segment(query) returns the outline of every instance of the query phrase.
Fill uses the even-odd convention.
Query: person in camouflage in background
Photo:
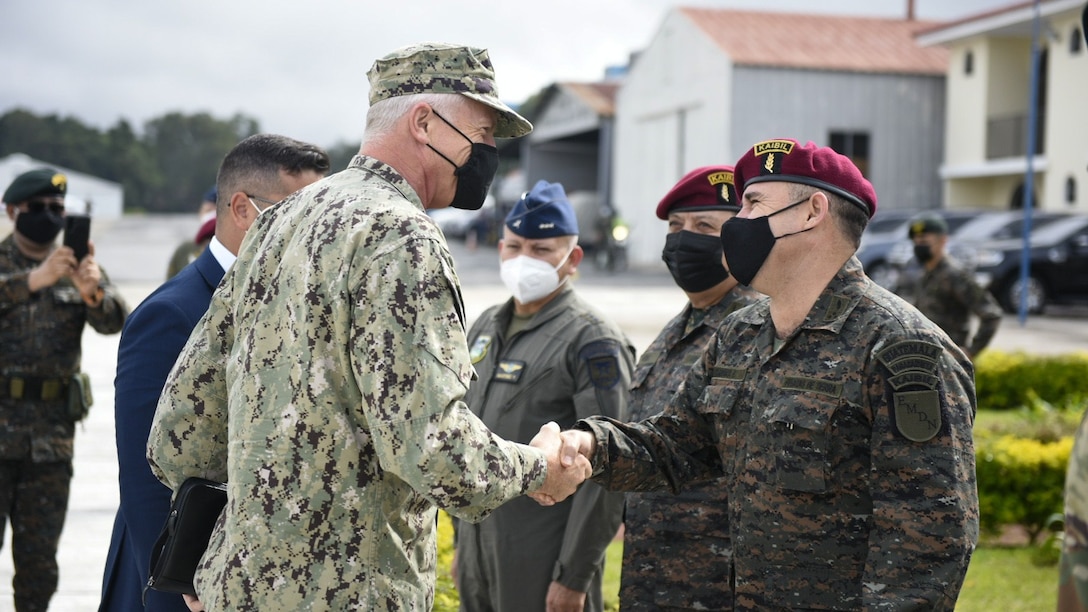
[[[1064,529],[1060,568],[1058,607],[1059,612],[1080,612],[1088,609],[1088,412],[1085,412],[1074,438],[1074,444],[1068,464],[1064,493]],[[1088,16],[1088,6],[1084,13]]]
[[[157,477],[174,490],[189,476],[226,481],[228,500],[194,579],[199,601],[186,598],[193,610],[430,610],[434,599],[437,505],[464,520],[480,520],[501,503],[534,490],[562,500],[588,475],[588,461],[566,468],[558,465],[559,427],[547,423],[533,441],[547,451],[503,440],[486,429],[462,402],[474,373],[469,359],[459,281],[442,232],[425,212],[425,208],[480,208],[497,165],[495,138],[525,136],[533,126],[500,102],[487,50],[429,42],[400,49],[376,61],[369,72],[371,104],[361,151],[346,169],[302,189],[260,215],[167,379],[148,440],[148,458]]]
[[[723,225],[721,236],[726,268],[736,279],[770,297],[727,318],[662,414],[631,425],[591,417],[564,432],[564,458],[579,454],[592,460],[595,481],[618,490],[681,489],[689,482],[724,476],[729,496],[729,526],[733,547],[734,609],[953,610],[978,538],[978,506],[971,427],[976,409],[972,362],[939,328],[898,297],[868,280],[854,253],[877,202],[872,186],[849,159],[825,147],[781,139],[757,143],[735,165],[735,184],[743,186],[742,211]]]
[[[919,275],[905,275],[903,282],[897,292],[914,305],[924,315],[946,332],[955,343],[973,359],[991,342],[1001,322],[1002,310],[992,295],[975,281],[971,273],[947,254],[948,230],[945,220],[933,213],[924,213],[911,220],[908,229],[908,236],[913,241],[915,256],[923,267]],[[969,340],[971,315],[978,317],[978,329]]]
[[[741,209],[734,186],[732,166],[707,166],[694,169],[681,178],[660,201],[656,210],[657,217],[668,222],[663,258],[674,280],[690,300],[681,312],[668,323],[643,354],[636,367],[628,405],[631,420],[643,420],[660,412],[702,353],[725,316],[757,300],[759,294],[739,284],[722,266],[721,225]],[[687,487],[682,493],[628,493],[626,499],[620,599],[623,610],[731,610],[731,560],[727,504],[727,483],[716,480]]]
[[[1064,533],[1060,564],[1057,610],[1061,612],[1083,612],[1088,609],[1088,412],[1085,412],[1074,438],[1074,444],[1067,468],[1064,492]],[[1088,45],[1088,3],[1082,11],[1082,35]]]
[[[12,526],[13,590],[16,611],[46,610],[59,581],[56,553],[67,510],[74,448],[75,423],[82,414],[72,409],[87,386],[80,378],[81,342],[85,322],[104,335],[120,332],[128,309],[95,260],[92,242],[88,254],[78,262],[71,248],[53,244],[64,224],[67,177],[53,169],[43,168],[19,174],[3,194],[7,215],[15,224],[14,232],[0,243],[0,429],[0,535],[9,520]]]

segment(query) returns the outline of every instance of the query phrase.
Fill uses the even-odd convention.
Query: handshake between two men
[[[593,471],[590,459],[595,451],[596,441],[593,435],[588,432],[580,430],[561,431],[556,422],[549,422],[542,426],[537,435],[531,441],[529,445],[545,451],[548,461],[547,475],[543,486],[527,495],[543,506],[550,506],[562,501],[574,493],[580,484],[591,476]]]

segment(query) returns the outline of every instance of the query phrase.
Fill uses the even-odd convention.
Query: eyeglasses
[[[45,200],[30,200],[26,202],[28,211],[34,213],[40,213],[47,208],[54,214],[59,215],[63,215],[66,209],[64,203],[60,202]]]
[[[246,197],[256,201],[261,202],[267,205],[274,205],[278,202],[264,198],[246,193]]]

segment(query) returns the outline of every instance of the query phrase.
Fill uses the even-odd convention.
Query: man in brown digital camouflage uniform
[[[16,611],[45,611],[59,581],[56,553],[66,513],[72,468],[75,423],[83,403],[77,398],[87,387],[80,377],[81,341],[85,322],[101,334],[119,333],[127,313],[126,306],[95,261],[93,243],[84,259],[77,261],[71,248],[53,243],[64,224],[67,178],[53,169],[43,168],[18,175],[3,194],[7,215],[14,221],[15,231],[0,243],[0,407],[0,535],[9,520],[12,526],[13,590]]]
[[[996,333],[1001,321],[1002,311],[993,296],[975,281],[971,272],[947,255],[948,229],[945,220],[933,213],[924,213],[911,221],[908,228],[909,238],[913,241],[915,255],[922,267],[919,274],[904,281],[899,293],[948,334],[951,339],[973,359],[988,345]],[[978,327],[973,336],[969,335],[972,314],[978,318]]]
[[[640,358],[635,371],[628,405],[632,421],[656,415],[673,395],[727,315],[755,301],[759,294],[741,285],[721,265],[720,226],[741,209],[733,186],[733,166],[706,166],[689,171],[661,200],[656,210],[658,218],[669,221],[663,258],[674,280],[690,301],[664,328]],[[731,554],[725,481],[716,480],[687,487],[683,493],[631,493],[627,494],[620,599],[623,610],[722,610],[731,608]]]
[[[755,144],[735,165],[736,184],[743,187],[742,211],[721,228],[725,265],[733,277],[770,297],[727,318],[662,414],[638,423],[624,424],[598,417],[584,420],[564,433],[564,460],[580,455],[591,459],[594,480],[612,489],[641,490],[668,487],[676,492],[696,480],[723,476],[729,497],[729,521],[733,550],[733,608],[740,610],[832,609],[837,610],[953,610],[978,536],[978,508],[971,429],[976,408],[971,360],[938,328],[907,303],[867,279],[854,253],[877,203],[874,189],[849,159],[825,147],[780,138]]]

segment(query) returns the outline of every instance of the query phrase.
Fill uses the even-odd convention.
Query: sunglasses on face
[[[26,202],[28,212],[35,213],[40,213],[48,208],[51,213],[58,215],[63,215],[65,212],[65,205],[59,202],[43,200],[30,200]]]

